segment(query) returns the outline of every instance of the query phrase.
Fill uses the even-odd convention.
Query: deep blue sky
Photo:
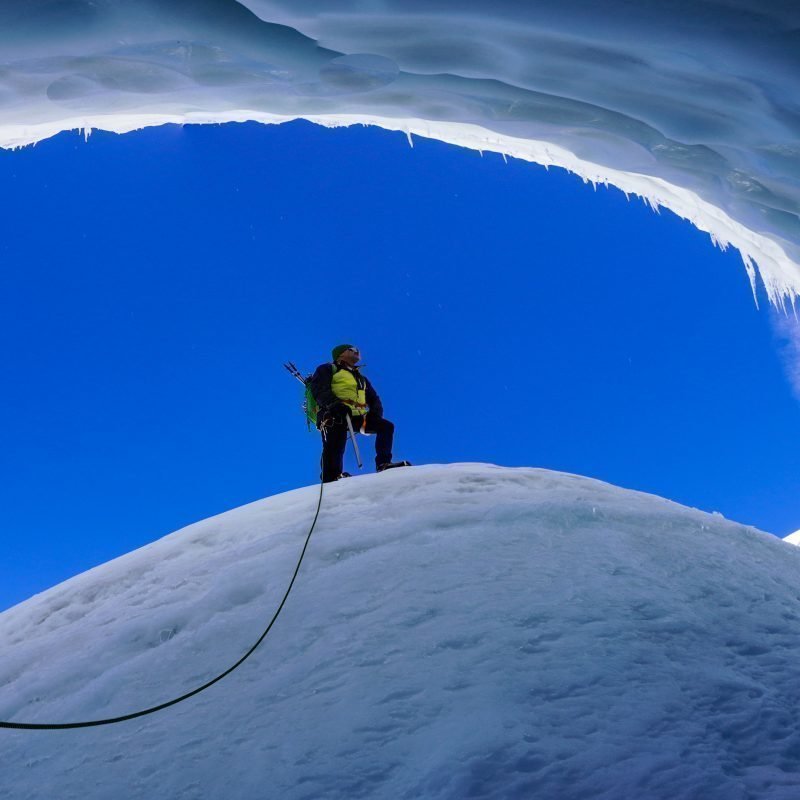
[[[411,150],[404,136],[366,128],[327,130],[302,122],[276,127],[237,125],[151,129],[123,136],[66,134],[19,152],[0,152],[0,305],[2,558],[0,610],[79,572],[206,516],[318,479],[318,438],[306,431],[299,408],[300,388],[280,367],[287,357],[308,370],[328,359],[331,346],[347,340],[361,346],[368,372],[398,428],[396,455],[417,462],[483,461],[566,470],[657,494],[783,535],[800,526],[800,452],[789,442],[800,424],[800,408],[784,378],[767,310],[756,311],[738,253],[715,250],[707,237],[667,212],[658,215],[614,190],[594,190],[566,173],[418,139]]]

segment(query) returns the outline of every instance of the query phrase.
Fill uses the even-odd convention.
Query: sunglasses
[[[350,347],[346,348],[346,351],[351,351],[355,353],[359,353],[360,355],[360,351],[358,348],[354,347]]]

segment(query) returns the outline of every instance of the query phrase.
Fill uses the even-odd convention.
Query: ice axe
[[[363,465],[360,457],[360,453],[357,445],[355,432],[352,423],[350,415],[346,414],[345,416],[355,455],[357,464],[359,469],[363,469]]]

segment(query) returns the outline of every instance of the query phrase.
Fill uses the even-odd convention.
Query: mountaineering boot
[[[350,473],[346,472],[342,472],[342,473],[335,477],[327,479],[327,480],[323,478],[323,482],[328,483],[337,481],[341,479],[352,477]]]
[[[407,467],[412,466],[409,461],[403,460],[404,461],[390,462],[385,463],[377,466],[376,469],[377,472],[381,472],[389,469],[401,467]]]

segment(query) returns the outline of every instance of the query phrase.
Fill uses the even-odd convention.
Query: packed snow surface
[[[800,38],[800,4],[783,0],[560,0],[467,0],[457,3],[426,0],[29,0],[0,3],[0,147],[19,146],[73,128],[123,131],[167,122],[282,121],[301,117],[327,125],[366,123],[569,169],[589,181],[611,184],[685,217],[720,243],[737,246],[754,283],[757,264],[771,300],[780,304],[800,294]]]
[[[12,799],[57,797],[61,800],[215,798],[501,798],[796,799],[800,794],[797,651],[800,628],[800,551],[772,536],[665,500],[575,476],[540,470],[461,464],[407,469],[346,480],[326,488],[320,521],[288,605],[261,649],[235,673],[203,694],[156,715],[110,727],[67,732],[0,731],[0,797]],[[318,489],[308,486],[200,522],[43,593],[0,615],[0,719],[55,722],[122,714],[186,691],[226,668],[254,642],[284,591],[314,512]]]

